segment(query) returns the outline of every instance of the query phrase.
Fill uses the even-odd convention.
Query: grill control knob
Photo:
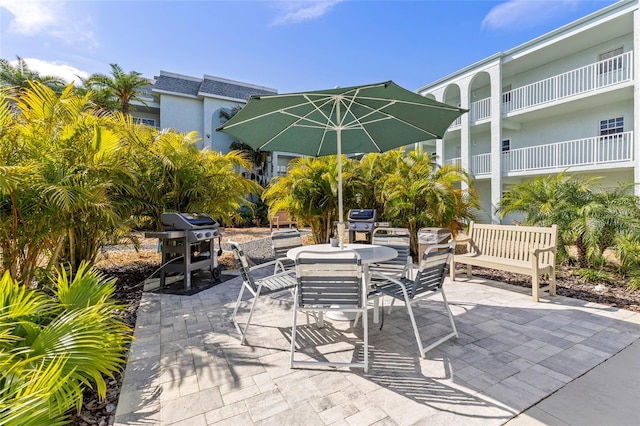
[[[201,239],[203,235],[201,232],[196,232],[195,235],[197,239]]]
[[[206,238],[210,238],[212,236],[212,232],[206,232],[205,235]]]

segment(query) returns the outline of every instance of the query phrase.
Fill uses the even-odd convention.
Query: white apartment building
[[[230,112],[233,108],[244,106],[251,95],[275,94],[278,90],[270,88],[242,82],[206,75],[201,78],[183,75],[160,70],[160,75],[154,78],[142,97],[144,104],[135,101],[132,116],[139,122],[159,128],[169,128],[184,132],[197,131],[201,139],[198,148],[215,150],[224,153],[229,152],[233,137],[214,130],[227,120],[219,116],[222,109]],[[267,159],[267,170],[255,172],[264,172],[264,180],[261,175],[257,180],[265,185],[272,176],[284,174],[289,161],[299,155],[279,152],[273,152]]]
[[[500,223],[495,211],[503,192],[511,185],[540,176],[563,172],[587,176],[598,176],[605,185],[615,185],[619,182],[634,182],[640,184],[640,138],[636,129],[640,130],[640,13],[637,0],[622,0],[592,14],[505,52],[498,53],[419,89],[418,93],[449,104],[457,105],[470,110],[451,126],[443,139],[424,143],[436,153],[439,163],[458,163],[471,174],[480,197],[482,221]],[[509,223],[514,218],[505,218],[502,222]],[[640,185],[634,190],[640,196]]]

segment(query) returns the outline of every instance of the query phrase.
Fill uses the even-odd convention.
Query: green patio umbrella
[[[338,155],[352,153],[384,152],[401,146],[442,137],[450,124],[467,110],[435,101],[417,94],[388,81],[375,84],[297,93],[252,96],[244,107],[228,121],[217,129],[235,137],[257,150],[290,152],[311,156]],[[342,242],[344,235],[343,205],[342,198],[342,164],[338,160],[338,185],[339,235]]]

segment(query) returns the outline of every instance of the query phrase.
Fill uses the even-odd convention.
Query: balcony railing
[[[599,165],[634,161],[635,154],[633,143],[633,131],[615,134],[560,142],[511,150],[502,154],[503,173],[535,171],[554,169],[562,169],[573,166],[580,166]],[[491,153],[485,153],[472,156],[470,160],[470,170],[473,176],[487,175],[491,173]],[[444,164],[462,165],[460,156],[446,160]]]
[[[470,115],[471,122],[474,122],[491,117],[491,109],[490,96],[481,100],[471,103],[470,107],[470,111],[471,117]]]
[[[615,134],[567,141],[512,150],[503,153],[502,162],[504,172],[517,172],[548,169],[561,169],[571,166],[582,166],[621,162],[628,162],[634,160],[633,131]]]
[[[507,113],[562,99],[631,80],[633,79],[633,52],[627,52],[620,55],[604,60],[543,80],[503,93],[503,113]]]
[[[457,158],[452,158],[445,161],[445,164],[449,164],[454,165],[460,167],[462,166],[461,159],[460,157],[455,157]]]
[[[471,173],[475,176],[490,174],[491,172],[491,154],[489,153],[482,154],[471,156]]]

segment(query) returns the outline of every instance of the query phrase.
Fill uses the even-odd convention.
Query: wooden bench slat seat
[[[454,255],[450,271],[450,279],[455,282],[455,263],[467,264],[467,277],[471,277],[472,266],[476,266],[516,273],[532,276],[532,292],[533,300],[537,302],[541,291],[548,291],[550,295],[555,295],[556,285],[555,267],[557,246],[557,224],[549,227],[479,224],[471,221],[468,236],[456,239],[456,243],[467,243],[467,253]],[[549,285],[540,289],[539,282],[540,275],[549,275]]]

